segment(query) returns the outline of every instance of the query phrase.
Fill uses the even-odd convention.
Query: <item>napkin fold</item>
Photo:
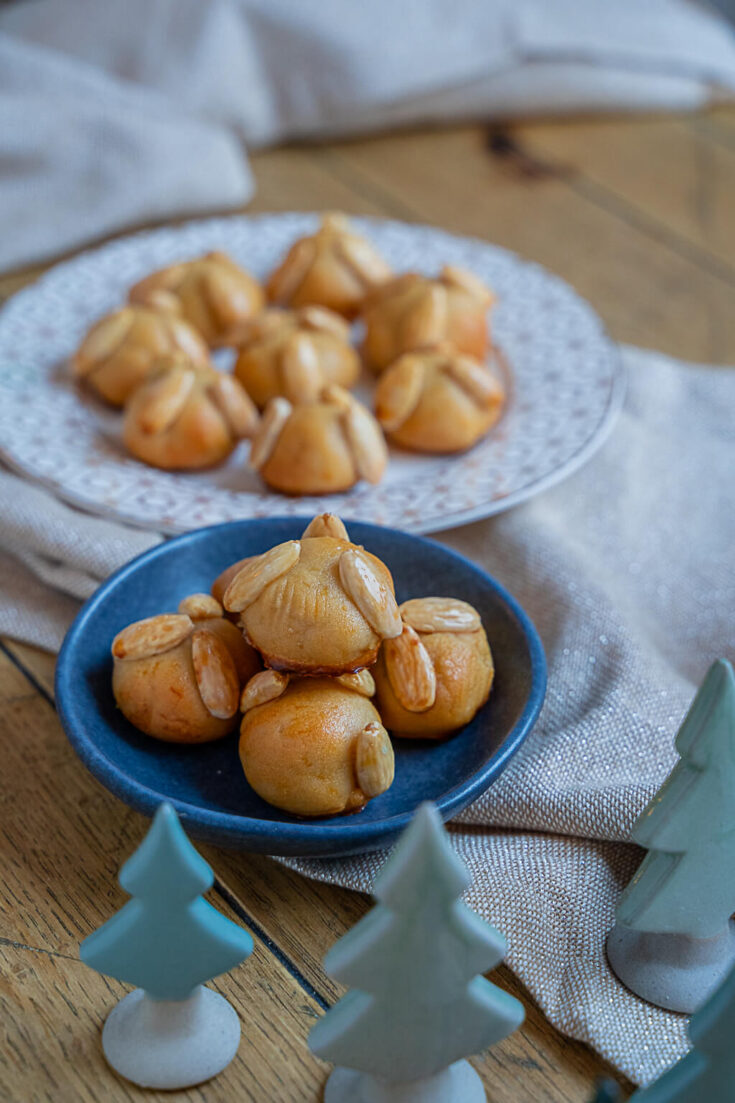
[[[643,854],[628,842],[631,825],[676,761],[672,738],[711,660],[735,657],[735,511],[732,507],[731,477],[735,427],[735,375],[727,369],[681,364],[657,354],[630,349],[624,351],[629,386],[624,408],[610,438],[586,466],[558,486],[499,516],[440,534],[439,539],[481,564],[513,593],[536,622],[550,663],[547,698],[537,725],[497,782],[450,825],[451,840],[474,878],[467,902],[508,937],[508,962],[556,1028],[591,1045],[636,1083],[648,1083],[686,1050],[686,1019],[644,1004],[621,986],[606,966],[604,945],[619,894]],[[0,472],[0,632],[54,649],[78,604],[107,573],[162,538],[83,514],[16,476]],[[368,892],[386,855],[373,854],[344,860],[281,860],[306,876]]]
[[[725,19],[691,0],[584,0],[430,0],[401,4],[398,34],[394,0],[349,5],[337,0],[306,4],[297,0],[143,0],[108,5],[91,0],[36,0],[0,4],[0,113],[3,157],[0,163],[0,208],[5,216],[0,248],[0,270],[51,256],[100,235],[161,218],[242,206],[254,191],[245,149],[290,139],[346,135],[416,123],[576,112],[692,110],[735,91],[735,38]]]

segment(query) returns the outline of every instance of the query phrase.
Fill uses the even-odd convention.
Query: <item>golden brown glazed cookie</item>
[[[267,406],[252,443],[249,463],[273,489],[290,495],[317,495],[346,491],[362,479],[375,484],[382,478],[387,461],[387,448],[381,428],[371,413],[349,393],[332,384],[322,390],[317,401],[293,407],[286,398],[273,398]]]
[[[311,525],[301,540],[290,540],[246,561],[227,586],[223,602],[226,611],[239,614],[239,623],[250,643],[261,652],[268,667],[312,675],[336,675],[356,671],[373,664],[381,641],[400,634],[402,626],[395,599],[391,574],[382,561],[340,535],[315,535]]]
[[[294,404],[315,400],[326,383],[334,383],[346,388],[353,387],[360,373],[360,357],[349,342],[349,327],[342,317],[322,307],[310,306],[293,311],[269,309],[251,322],[242,336],[239,355],[234,368],[235,374],[259,408],[263,408],[271,398],[282,396]]]
[[[222,737],[237,725],[241,687],[262,667],[259,656],[245,641],[237,628],[222,616],[222,607],[207,594],[197,594],[183,600],[178,614],[162,614],[133,623],[118,633],[113,642],[113,692],[118,706],[131,723],[146,734],[163,741],[186,743],[206,742]]]
[[[435,347],[405,353],[380,376],[375,394],[375,408],[377,419],[392,442],[411,450],[434,453],[452,453],[466,450],[479,441],[497,421],[502,410],[505,397],[504,387],[484,364],[444,344]]]
[[[106,401],[115,406],[123,406],[134,390],[154,372],[161,357],[173,354],[183,354],[196,369],[212,368],[208,350],[199,333],[173,312],[134,305],[129,305],[104,317],[90,329],[72,360],[72,367],[76,378],[87,385]]]
[[[404,627],[401,636],[383,644],[374,671],[378,707],[384,724],[394,734],[406,737],[439,739],[465,726],[488,699],[494,673],[493,661],[486,635],[476,610],[467,603],[453,599],[432,597],[404,602],[400,609]]]
[[[267,802],[298,816],[327,816],[356,811],[390,787],[394,774],[394,757],[391,742],[369,697],[369,683],[355,688],[333,678],[290,678],[274,671],[264,671],[245,686],[239,751],[244,773],[251,787]]]
[[[210,467],[225,460],[240,440],[254,435],[259,419],[256,408],[238,381],[228,374],[211,369],[205,372],[195,370],[184,358],[171,357],[159,362],[159,372],[136,390],[127,403],[123,423],[123,442],[132,455],[150,465],[168,470],[192,470]]]
[[[318,232],[295,241],[282,262],[271,275],[267,283],[268,298],[277,305],[289,306],[322,305],[350,319],[359,312],[367,292],[389,279],[392,271],[370,243],[352,230],[349,222],[343,215],[329,214],[324,217]]]
[[[446,341],[462,352],[483,361],[489,344],[487,314],[494,296],[473,274],[455,266],[445,266],[438,277],[434,279],[414,273],[407,273],[378,288],[367,297],[363,311],[365,330],[363,352],[366,362],[377,372],[381,372],[405,352]]]
[[[130,302],[164,307],[177,313],[198,330],[211,348],[236,343],[243,327],[264,307],[264,292],[257,281],[223,252],[216,251],[195,259],[175,264],[153,273],[137,283],[129,291]]]

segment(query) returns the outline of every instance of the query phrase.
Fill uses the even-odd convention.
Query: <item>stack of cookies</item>
[[[376,484],[382,477],[388,460],[386,441],[416,452],[453,453],[469,449],[488,433],[499,417],[505,401],[504,388],[487,363],[490,346],[488,314],[494,296],[474,274],[447,264],[436,278],[409,272],[395,276],[371,243],[356,233],[342,215],[327,215],[315,234],[297,240],[263,286],[222,251],[178,263],[147,276],[130,289],[128,303],[95,323],[72,359],[75,378],[107,403],[124,409],[123,441],[136,459],[165,470],[196,470],[224,462],[243,438],[251,440],[250,465],[273,490],[292,495],[342,493],[363,479]],[[363,362],[376,382],[373,413],[350,392],[360,378]],[[217,370],[211,353],[224,347],[234,351],[233,373]],[[359,351],[352,342],[352,322],[360,321],[364,335]]]
[[[415,598],[397,605],[390,568],[366,549],[351,542],[342,520],[330,513],[315,517],[300,537],[233,564],[212,583],[212,593],[185,597],[176,614],[165,613],[127,626],[113,640],[113,693],[127,720],[153,738],[182,743],[202,743],[225,736],[241,722],[239,750],[243,772],[252,789],[267,802],[298,816],[327,816],[357,811],[389,788],[394,778],[394,754],[390,736],[439,740],[465,726],[488,698],[495,668],[478,611],[463,601],[442,597]]]

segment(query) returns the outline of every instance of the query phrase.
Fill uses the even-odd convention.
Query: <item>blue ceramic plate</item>
[[[535,722],[545,694],[546,667],[543,649],[534,626],[512,597],[495,581],[467,559],[430,540],[368,524],[351,522],[350,537],[386,561],[394,576],[398,601],[425,595],[450,595],[470,602],[479,610],[495,657],[496,677],[489,701],[468,726],[443,743],[396,739],[396,775],[392,787],[357,814],[318,820],[302,820],[266,804],[247,785],[237,755],[237,733],[215,743],[189,747],[160,743],[135,730],[117,709],[112,695],[110,645],[115,633],[134,620],[175,608],[186,594],[208,590],[212,580],[230,563],[302,534],[304,520],[279,518],[233,522],[187,533],[146,552],[113,575],[83,607],[66,637],[57,665],[56,700],[62,724],[74,748],[93,775],[125,803],[151,816],[164,798],[175,805],[189,834],[217,844],[281,855],[335,856],[357,853],[385,846],[405,827],[420,801],[434,800],[445,820],[479,796],[500,774]]]

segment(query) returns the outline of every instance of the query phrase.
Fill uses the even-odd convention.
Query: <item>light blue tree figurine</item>
[[[607,940],[608,959],[613,969],[627,987],[650,1002],[672,1010],[692,1013],[713,992],[735,961],[735,927],[730,918],[735,908],[735,677],[731,664],[721,659],[711,666],[675,739],[681,759],[633,827],[633,840],[650,850],[617,904],[616,924]]]
[[[452,849],[434,804],[422,804],[375,883],[375,894],[380,904],[334,945],[325,957],[325,969],[334,979],[354,987],[312,1028],[308,1045],[315,1054],[338,1065],[330,1076],[324,1094],[325,1103],[479,1103],[486,1098],[481,1080],[464,1057],[480,1051],[511,1034],[524,1020],[523,1004],[477,974],[499,964],[506,950],[504,937],[467,908],[460,899],[471,878]]]
[[[615,1081],[608,1079],[604,1079],[597,1082],[596,1087],[596,1092],[592,1103],[620,1103],[621,1097],[620,1089],[618,1085]]]
[[[236,1012],[223,997],[202,984],[231,969],[250,955],[254,946],[249,934],[216,910],[200,896],[213,885],[213,872],[189,841],[171,804],[160,804],[151,827],[141,845],[121,869],[119,883],[133,898],[114,916],[80,945],[80,960],[97,971],[138,987],[113,1008],[103,1028],[102,1045],[107,1060],[119,1073],[140,1086],[167,1089],[196,1085],[220,1072],[234,1057],[240,1040],[240,1023]]]
[[[701,1009],[693,1015],[688,1030],[690,1041],[695,1048],[650,1086],[635,1092],[629,1103],[731,1103],[735,1096],[735,972],[734,969]]]

